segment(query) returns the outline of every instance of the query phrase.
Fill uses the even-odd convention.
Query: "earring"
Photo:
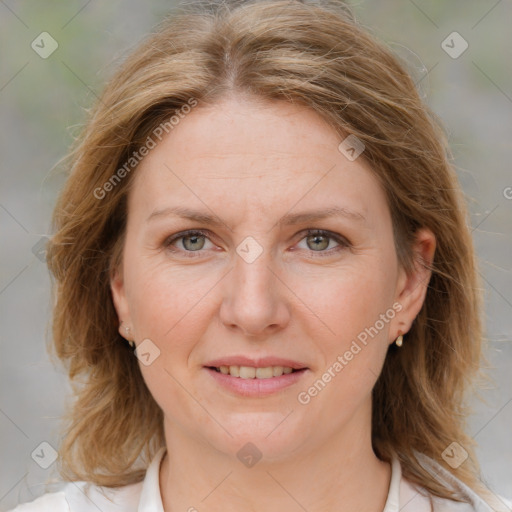
[[[395,343],[398,347],[402,347],[403,341],[403,336],[404,335],[400,334],[395,341]]]
[[[135,343],[133,340],[129,339],[130,335],[130,327],[126,326],[125,327],[126,336],[125,339],[126,341],[132,350],[133,349],[135,348]]]

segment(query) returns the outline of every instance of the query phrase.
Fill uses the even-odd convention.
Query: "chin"
[[[298,418],[293,418],[293,412],[289,417],[278,412],[262,413],[243,413],[222,421],[222,425],[226,430],[220,427],[215,428],[215,432],[210,428],[202,434],[207,443],[222,452],[244,460],[244,456],[256,458],[262,457],[267,461],[283,461],[287,459],[299,449],[303,449],[308,437],[304,428],[300,428],[292,422]]]

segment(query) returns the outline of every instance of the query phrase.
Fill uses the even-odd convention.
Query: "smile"
[[[290,367],[282,366],[255,367],[234,365],[228,366],[222,365],[222,366],[214,368],[217,372],[234,377],[238,377],[244,379],[268,379],[274,377],[278,377],[284,374],[289,374],[297,371]]]
[[[309,368],[294,369],[284,366],[256,367],[229,365],[231,366],[223,365],[218,367],[214,366],[206,366],[204,368],[213,380],[214,383],[230,393],[238,396],[259,398],[277,393],[297,383],[309,372]]]

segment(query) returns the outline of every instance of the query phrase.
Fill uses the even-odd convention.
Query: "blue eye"
[[[314,254],[314,257],[320,257],[329,256],[350,246],[349,242],[339,235],[325,230],[315,229],[306,231],[306,235],[300,241],[305,240],[308,245],[307,251]],[[190,230],[176,234],[167,238],[164,245],[174,253],[181,252],[192,258],[199,257],[202,251],[205,250],[205,240],[210,241],[206,230]],[[331,244],[332,239],[339,245],[326,250]],[[176,246],[181,245],[181,249]],[[180,244],[175,243],[180,241]]]

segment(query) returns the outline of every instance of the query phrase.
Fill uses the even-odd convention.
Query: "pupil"
[[[324,249],[328,246],[327,236],[326,238],[324,235],[313,235],[309,238],[313,238],[315,240],[314,243],[316,244],[318,243],[318,239],[323,239],[323,245],[320,241],[321,247],[318,245],[317,244],[317,248]],[[327,240],[327,244],[326,242]]]
[[[204,244],[204,240],[203,239],[203,244],[198,244],[201,246],[197,247],[193,247],[193,245],[197,243],[198,239],[203,235],[189,235],[183,238],[184,242],[183,242],[186,249],[200,249],[202,248]],[[190,247],[190,243],[187,243],[191,240],[192,242],[192,247]]]

